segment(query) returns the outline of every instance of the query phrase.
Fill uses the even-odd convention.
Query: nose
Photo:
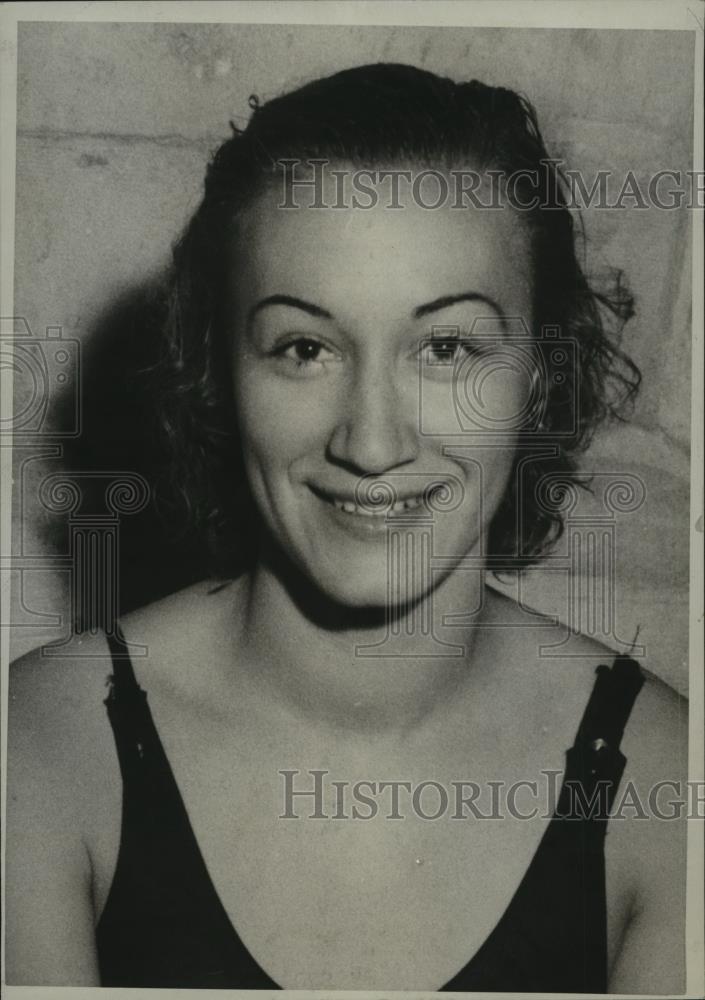
[[[360,474],[379,474],[413,461],[418,455],[417,410],[410,393],[402,391],[385,372],[378,369],[362,372],[354,381],[345,397],[339,419],[329,441],[328,450],[330,458],[353,469]]]

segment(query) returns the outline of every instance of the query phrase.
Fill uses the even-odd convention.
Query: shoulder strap
[[[596,668],[597,677],[577,733],[576,745],[591,745],[597,743],[601,746],[615,750],[619,748],[626,724],[637,696],[644,683],[644,678],[637,662],[624,653],[616,657],[611,668],[603,664]]]
[[[107,632],[105,633],[112,660],[113,669],[112,682],[117,692],[140,691],[129,654],[128,647],[119,623],[116,624],[114,633]]]
[[[140,784],[144,771],[143,765],[148,748],[152,764],[160,764],[163,753],[147,703],[147,695],[137,681],[128,651],[128,646],[118,623],[113,633],[105,633],[112,660],[112,674],[109,680],[109,691],[104,703],[114,735],[124,784],[134,791]]]

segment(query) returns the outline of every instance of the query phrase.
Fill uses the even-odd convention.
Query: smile
[[[331,493],[311,485],[312,491],[322,500],[339,511],[352,517],[358,516],[379,521],[391,515],[398,515],[421,508],[428,509],[429,490],[421,494],[411,495],[397,500],[392,504],[385,502],[360,504],[356,500]]]
[[[331,502],[339,509],[349,514],[371,517],[378,517],[384,515],[401,513],[407,510],[412,510],[421,506],[424,502],[422,496],[417,496],[398,501],[392,505],[384,504],[376,505],[371,508],[359,505],[353,501],[348,500],[342,501],[335,498],[331,498]]]

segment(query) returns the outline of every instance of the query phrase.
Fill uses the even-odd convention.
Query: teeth
[[[390,513],[395,514],[401,513],[406,510],[416,509],[422,505],[423,499],[420,495],[397,502],[390,507],[385,505],[374,506],[372,509],[358,505],[351,501],[340,501],[333,498],[333,504],[339,509],[347,513],[352,514],[372,517]]]

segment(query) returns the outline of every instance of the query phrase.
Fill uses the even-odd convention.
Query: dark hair
[[[597,425],[607,416],[617,416],[638,391],[640,372],[617,346],[622,327],[633,314],[633,300],[614,271],[609,292],[591,288],[577,257],[577,237],[563,173],[548,156],[531,103],[515,92],[474,81],[459,83],[407,65],[375,64],[342,71],[262,104],[251,97],[252,115],[244,131],[232,125],[233,135],[217,150],[207,170],[204,198],[175,247],[167,291],[164,354],[159,370],[160,421],[170,449],[169,473],[161,501],[183,500],[188,522],[210,551],[212,571],[225,577],[237,573],[250,558],[254,510],[240,456],[225,338],[220,335],[220,304],[236,216],[273,178],[279,160],[321,159],[369,166],[407,162],[451,166],[471,162],[480,170],[495,168],[508,176],[520,170],[526,174],[517,193],[526,206],[537,189],[543,194],[538,207],[524,213],[532,233],[534,277],[534,331],[550,325],[578,344],[577,382],[554,379],[549,365],[543,415],[543,456],[522,463],[519,449],[508,487],[490,526],[489,557],[494,568],[514,568],[536,561],[563,530],[559,504],[551,508],[542,500],[539,484],[558,478],[588,482],[577,474],[577,457],[587,446]]]

